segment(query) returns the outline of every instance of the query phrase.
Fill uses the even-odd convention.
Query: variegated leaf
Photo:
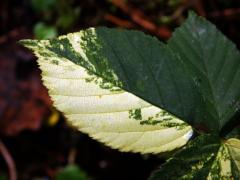
[[[42,71],[42,78],[57,109],[63,112],[70,123],[81,131],[98,140],[112,147],[124,151],[128,151],[144,153],[157,153],[169,151],[185,145],[192,135],[192,128],[179,119],[165,111],[122,89],[122,83],[110,68],[101,70],[100,66],[108,67],[104,60],[95,64],[88,59],[89,55],[86,49],[82,48],[80,45],[86,43],[84,34],[84,30],[83,32],[60,37],[57,41],[62,42],[67,39],[71,43],[71,47],[66,47],[59,45],[60,51],[53,51],[50,41],[46,40],[40,41],[24,41],[25,46],[33,50],[38,58],[38,62]],[[69,53],[70,49],[79,55],[79,59],[75,61],[73,56],[66,57],[64,53]],[[110,79],[105,78],[106,73]],[[90,53],[96,53],[93,51]]]
[[[219,137],[211,135],[201,135],[191,142],[182,150],[156,171],[152,175],[149,180],[160,180],[191,179],[197,179],[201,180],[204,179],[211,180],[215,180],[224,179],[222,180],[238,179],[240,178],[239,169],[240,160],[239,156],[240,152],[240,140],[236,139],[230,139],[225,141],[221,141]]]

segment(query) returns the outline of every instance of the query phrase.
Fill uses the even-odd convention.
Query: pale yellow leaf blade
[[[89,75],[85,69],[65,59],[58,59],[58,63],[50,63],[53,62],[50,58],[43,58],[37,54],[39,58],[38,62],[42,71],[42,78],[57,109],[63,112],[70,123],[81,131],[113,148],[116,148],[122,151],[128,151],[144,153],[159,153],[172,150],[180,147],[186,144],[192,134],[192,129],[180,120],[157,107],[152,105],[132,94],[115,87],[116,91],[100,88],[99,84],[90,80],[101,81],[103,80],[101,78],[93,75]],[[158,123],[154,124],[148,123],[148,120],[152,121]],[[137,111],[141,117],[140,119],[136,116]]]

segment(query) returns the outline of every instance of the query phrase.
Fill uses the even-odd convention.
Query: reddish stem
[[[7,165],[9,173],[9,180],[17,180],[17,174],[14,161],[11,156],[8,150],[2,141],[0,139],[0,152],[2,155]]]
[[[131,21],[124,20],[112,15],[108,14],[103,17],[108,21],[109,21],[114,24],[121,27],[128,28],[132,28],[134,27],[133,23],[129,22]]]
[[[167,27],[163,26],[157,26],[153,23],[145,16],[143,12],[136,8],[126,4],[123,0],[114,0],[110,1],[117,7],[120,8],[120,9],[131,17],[132,21],[141,26],[145,29],[155,34],[164,39],[168,39],[171,35],[171,32]]]

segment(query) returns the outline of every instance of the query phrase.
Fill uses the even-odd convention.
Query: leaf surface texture
[[[128,79],[126,82],[121,81],[118,75],[111,69],[106,61],[99,53],[94,54],[93,47],[90,52],[83,48],[87,38],[84,32],[80,32],[60,37],[56,42],[46,41],[26,41],[25,44],[32,49],[38,57],[38,62],[42,71],[42,78],[56,107],[63,112],[70,123],[81,131],[88,134],[92,137],[114,148],[118,148],[122,151],[130,151],[144,153],[158,153],[172,150],[185,145],[192,135],[192,128],[179,119],[167,112],[126,91],[124,87],[131,86]],[[88,29],[92,34],[95,29]],[[71,44],[64,46],[66,41]],[[119,67],[121,71],[124,71],[122,67]]]
[[[193,90],[198,91],[201,100],[194,102],[197,110],[194,116],[199,118],[192,118],[190,123],[194,126],[203,125],[211,131],[219,132],[234,115],[239,110],[240,106],[240,55],[238,50],[234,44],[229,40],[212,24],[203,18],[191,13],[185,23],[175,31],[172,38],[168,41],[168,45],[184,65],[196,88]]]
[[[195,179],[200,180],[205,179],[209,180],[226,179],[240,179],[239,169],[240,157],[239,159],[240,149],[240,139],[230,139],[224,142],[220,141],[219,137],[210,135],[201,135],[191,142],[182,150],[174,155],[175,156],[166,162],[166,163],[153,173],[149,180],[160,180],[189,179]]]

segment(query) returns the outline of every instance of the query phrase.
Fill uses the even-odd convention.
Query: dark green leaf
[[[195,126],[199,124],[203,124],[213,130],[219,131],[240,108],[240,55],[235,45],[229,40],[209,22],[203,18],[191,13],[188,19],[181,27],[177,29],[172,38],[169,40],[168,45],[184,64],[189,75],[192,79],[201,97],[202,101],[200,102],[196,101],[192,106],[198,106],[199,111],[193,116],[201,116],[199,119],[193,118],[191,123]]]
[[[34,10],[39,11],[44,11],[48,10],[52,7],[53,7],[56,2],[56,0],[31,0],[31,4],[34,9]]]

